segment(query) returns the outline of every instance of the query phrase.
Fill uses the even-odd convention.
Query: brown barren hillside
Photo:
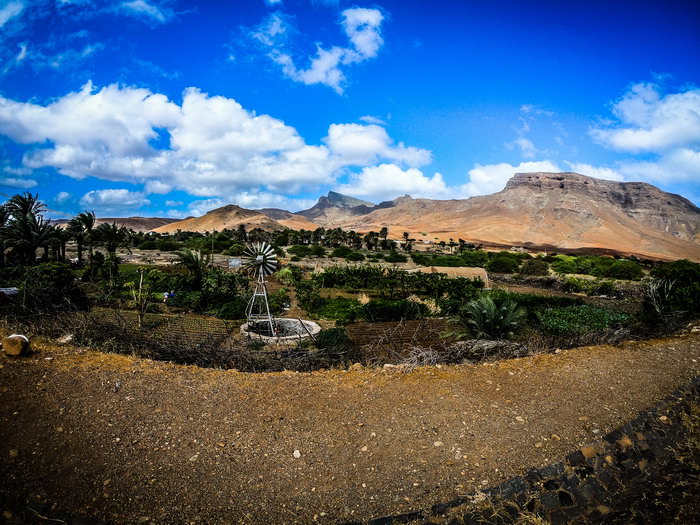
[[[122,226],[138,232],[143,232],[152,230],[175,222],[179,222],[181,219],[154,217],[128,217],[124,218],[96,218],[95,222],[95,226],[105,223],[111,224],[114,223],[118,226]],[[60,226],[64,226],[69,220],[62,219],[54,222]]]
[[[162,226],[154,229],[153,231],[161,233],[171,233],[178,230],[202,232],[221,231],[224,229],[235,229],[242,224],[248,229],[259,228],[270,230],[281,230],[283,226],[261,213],[256,211],[243,208],[233,204],[229,204],[211,211],[200,217],[194,217]]]
[[[264,208],[255,211],[262,213],[282,226],[293,229],[298,230],[304,229],[309,230],[314,230],[320,226],[306,217],[297,213],[293,213],[285,210],[274,208]]]
[[[689,258],[700,261],[700,210],[684,197],[665,192],[647,183],[625,183],[601,180],[574,173],[519,173],[509,180],[504,190],[495,194],[460,200],[439,201],[405,196],[388,203],[382,203],[364,215],[342,214],[342,209],[336,209],[331,220],[323,225],[365,231],[389,227],[391,236],[398,238],[405,230],[418,240],[461,238],[469,241],[488,244],[546,246],[572,250],[589,248],[618,253],[665,259]]]

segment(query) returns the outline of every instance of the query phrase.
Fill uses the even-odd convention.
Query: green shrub
[[[646,284],[645,295],[643,306],[648,321],[661,322],[673,317],[686,318],[695,318],[700,317],[700,265],[687,260],[680,260],[670,263],[659,264],[650,271],[655,278]]]
[[[639,280],[643,275],[643,271],[640,265],[634,261],[626,260],[617,260],[610,266],[604,276],[616,279]]]
[[[232,256],[242,256],[245,250],[245,245],[238,243],[233,243],[230,247],[222,252],[223,255]]]
[[[314,245],[309,248],[309,255],[317,257],[323,257],[327,254],[325,250],[322,246],[318,245]]]
[[[15,277],[6,284],[15,285],[19,288],[14,304],[33,313],[44,313],[57,310],[83,309],[87,307],[87,299],[82,288],[78,285],[75,275],[68,264],[59,262],[49,262],[27,267],[18,267],[13,273]]]
[[[514,258],[507,256],[498,256],[486,263],[485,267],[489,272],[500,273],[514,273],[518,271],[519,265],[518,260]]]
[[[574,274],[579,273],[578,268],[575,257],[569,256],[560,255],[551,263],[551,267],[553,271],[559,274]]]
[[[365,256],[361,253],[357,252],[350,252],[345,258],[349,261],[361,261],[365,260]]]
[[[139,245],[138,248],[142,250],[154,250],[158,249],[158,245],[156,240],[146,240]]]
[[[331,252],[330,257],[340,258],[344,258],[350,254],[354,252],[353,251],[352,249],[346,246],[341,246],[336,248]]]
[[[613,281],[598,281],[590,284],[587,293],[589,295],[595,295],[602,296],[615,297],[619,296],[620,292],[616,287]]]
[[[338,353],[347,351],[352,347],[352,343],[344,328],[337,327],[323,330],[316,336],[315,344],[318,349],[333,353]]]
[[[317,308],[313,310],[314,314],[321,318],[345,322],[351,322],[362,316],[363,312],[360,303],[353,299],[342,297],[335,297],[337,298],[322,299]]]
[[[305,257],[309,256],[310,252],[310,247],[303,245],[294,245],[286,249],[287,253],[291,254],[298,257]]]
[[[426,305],[406,300],[396,300],[396,301],[381,299],[374,299],[363,306],[363,310],[364,318],[371,322],[394,321],[419,319],[425,317],[428,312]]]
[[[564,291],[570,293],[586,293],[588,289],[589,284],[586,280],[574,277],[570,277],[565,280],[563,287]]]
[[[232,320],[244,319],[246,316],[247,299],[243,297],[236,297],[234,300],[224,303],[218,311],[217,316],[223,319]]]
[[[156,241],[157,250],[168,252],[177,251],[180,247],[179,243],[172,239],[168,238],[161,238]]]
[[[533,276],[544,276],[549,274],[549,267],[547,263],[540,259],[529,259],[524,262],[520,268],[520,273],[524,275]]]
[[[485,295],[468,303],[460,310],[455,322],[462,328],[453,334],[461,338],[472,335],[478,338],[501,339],[510,337],[526,317],[526,310],[520,307],[512,300]]]
[[[590,305],[580,305],[545,309],[537,312],[536,315],[543,330],[548,333],[561,336],[570,335],[579,335],[616,327],[627,321],[629,317],[625,314]]]
[[[683,287],[700,282],[700,264],[685,259],[667,263],[663,263],[656,266],[651,270],[651,275],[656,278],[675,282],[678,286]]]
[[[407,257],[404,255],[399,254],[396,252],[391,252],[390,254],[384,257],[384,261],[391,263],[403,263],[408,261]]]
[[[204,300],[204,294],[200,291],[180,291],[175,294],[175,297],[169,300],[168,304],[185,308],[194,311],[198,311],[202,309],[205,303]]]

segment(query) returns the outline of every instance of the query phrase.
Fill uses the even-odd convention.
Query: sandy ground
[[[330,523],[358,520],[421,509],[499,482],[528,468],[546,465],[627,421],[700,372],[700,334],[656,341],[584,348],[491,364],[421,368],[409,374],[373,369],[303,373],[248,374],[174,365],[38,342],[35,355],[24,359],[0,359],[0,493],[36,509],[49,504],[68,513],[119,523]]]

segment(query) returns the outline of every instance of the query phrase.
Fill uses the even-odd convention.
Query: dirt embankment
[[[303,373],[248,374],[173,365],[40,343],[36,354],[24,360],[0,359],[0,494],[38,510],[53,505],[65,512],[120,523],[330,523],[358,520],[421,509],[499,482],[532,467],[544,466],[627,421],[700,372],[700,336],[696,334],[666,340],[584,348],[492,364],[421,368],[409,374],[370,369]]]

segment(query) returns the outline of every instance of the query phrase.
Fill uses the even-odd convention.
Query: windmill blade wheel
[[[247,245],[244,251],[243,265],[246,270],[256,275],[264,277],[271,275],[276,270],[277,266],[276,254],[273,247],[266,242],[256,242]]]

